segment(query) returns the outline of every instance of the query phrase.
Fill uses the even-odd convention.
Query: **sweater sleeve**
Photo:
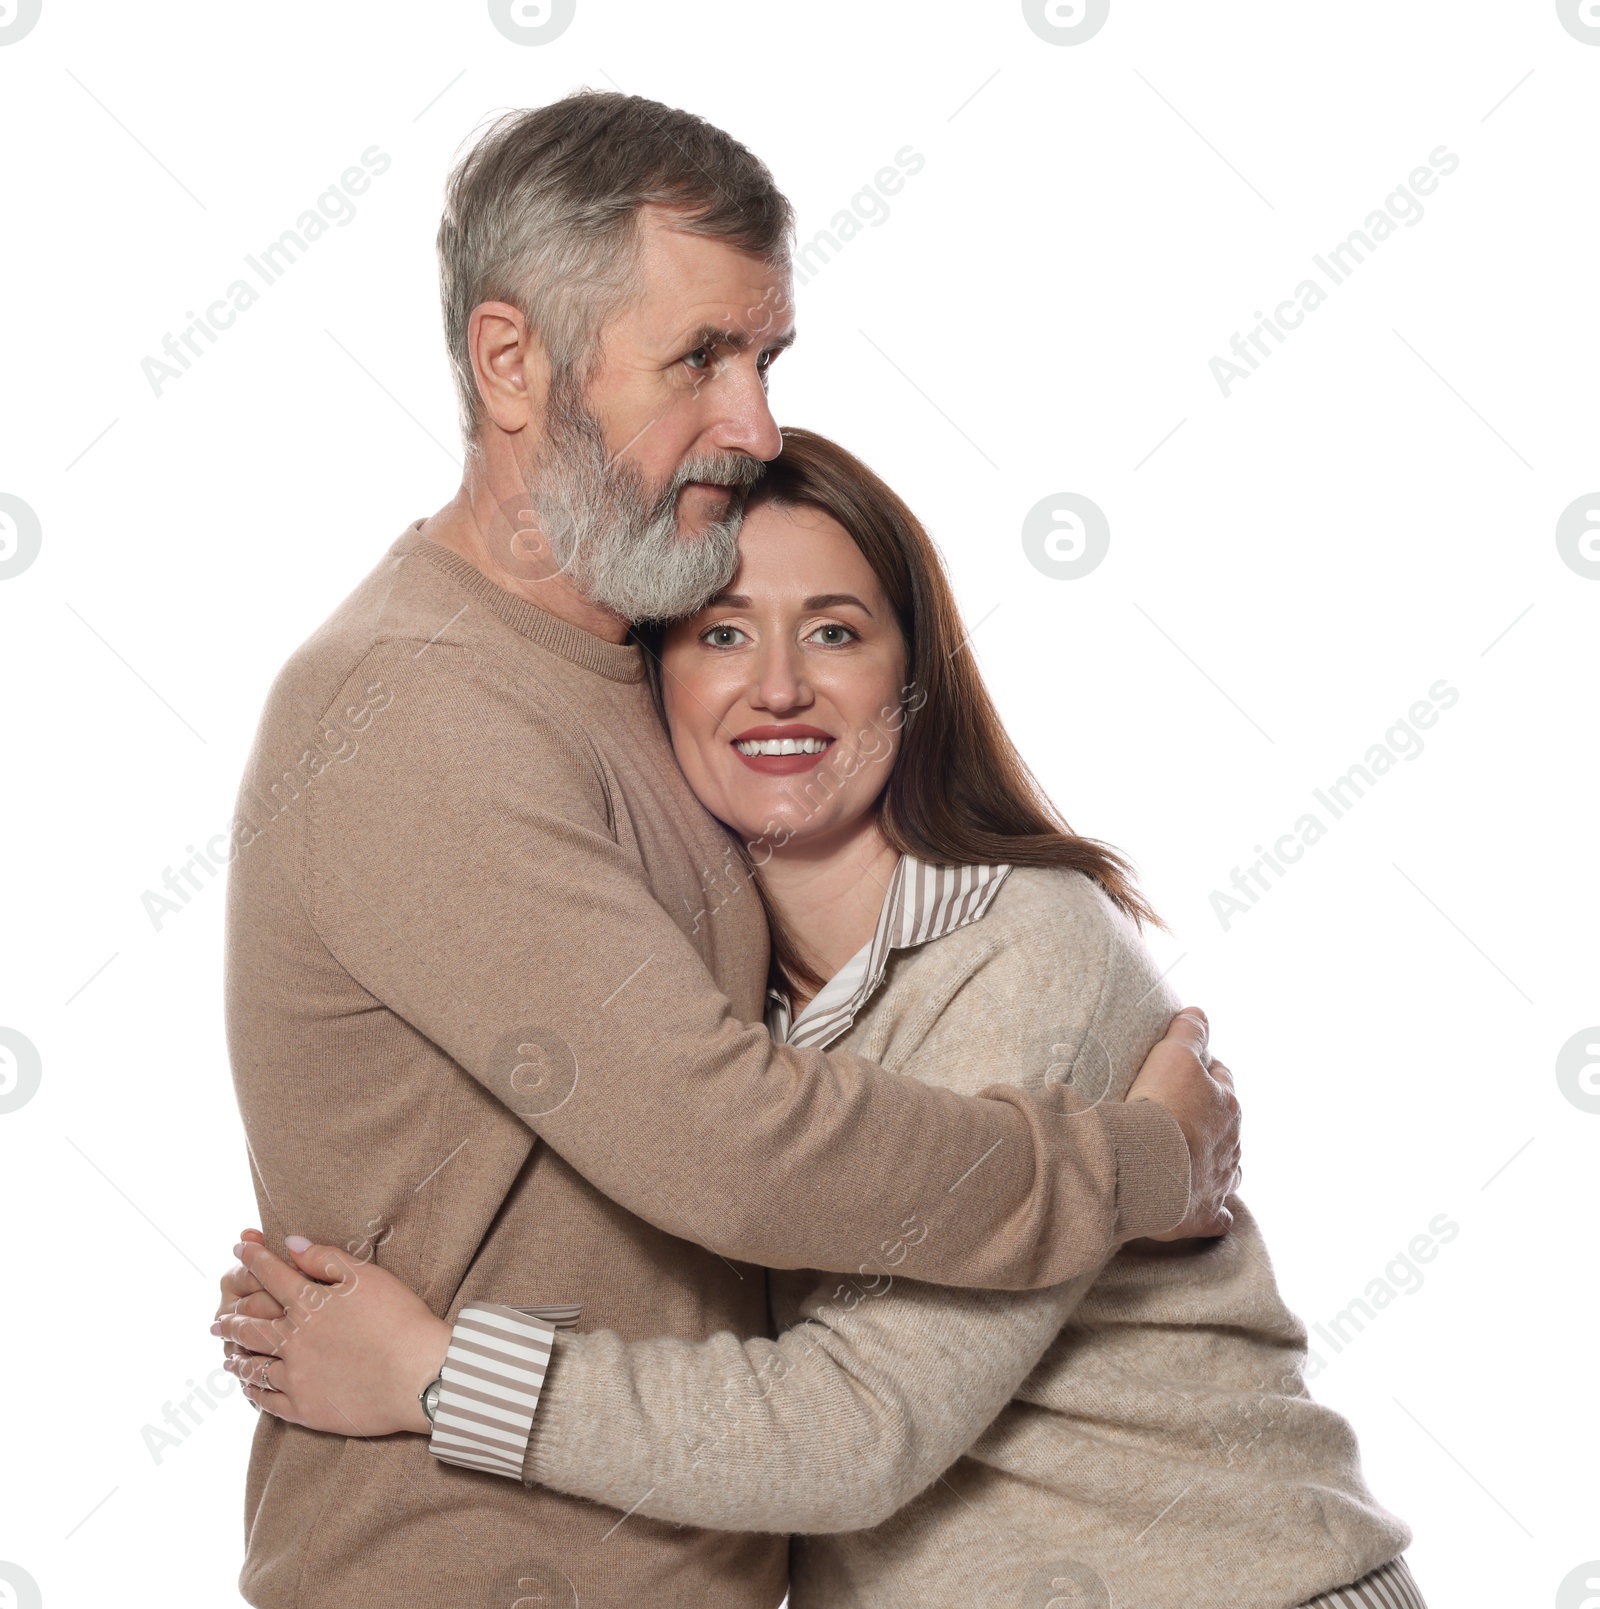
[[[917,1276],[933,1283],[1004,1289],[1046,1288],[1099,1265],[1120,1241],[1171,1228],[1186,1211],[1189,1155],[1178,1123],[1153,1103],[1113,1108],[1086,1102],[1067,1085],[1023,1092],[1015,1057],[974,1042],[970,1060],[984,1087],[978,1099],[935,1088],[851,1056],[774,1046],[762,1026],[738,1021],[680,923],[652,896],[635,857],[620,844],[599,760],[581,729],[469,652],[440,643],[419,654],[410,643],[379,643],[352,680],[384,679],[399,715],[375,728],[356,761],[326,773],[304,806],[303,902],[320,938],[344,969],[375,999],[428,1038],[602,1192],[641,1218],[729,1258],[782,1268],[854,1269],[897,1243],[908,1219],[928,1231]]]
[[[629,1343],[610,1331],[559,1336],[524,1467],[524,1480],[660,1520],[720,1530],[825,1533],[869,1528],[882,1522],[940,1476],[986,1429],[1038,1363],[1094,1277],[1092,1272],[1044,1291],[1016,1293],[949,1290],[887,1275],[826,1280],[803,1303],[800,1320],[775,1339],[742,1340],[726,1332],[695,1344],[668,1337]]]
[[[630,1344],[608,1332],[561,1337],[524,1468],[524,1479],[655,1518],[722,1529],[831,1533],[877,1525],[930,1484],[974,1443],[1027,1379],[1093,1281],[1092,1271],[1048,1290],[1019,1294],[941,1289],[884,1273],[824,1281],[811,1292],[796,1323],[774,1341],[720,1335],[698,1344],[665,1338]],[[908,1062],[908,1071],[951,1077],[950,1046],[984,1031],[1019,1044],[1041,1025],[1074,1048],[1044,1076],[1090,1085],[1115,1102],[1165,1025],[1172,1005],[1141,946],[1091,916],[1096,932],[1087,960],[1050,949],[1049,931],[1015,935],[944,1009],[938,1040]],[[1070,973],[1077,981],[1076,1002],[1054,999],[1048,987],[1064,987]],[[899,1265],[917,1267],[918,1244]]]

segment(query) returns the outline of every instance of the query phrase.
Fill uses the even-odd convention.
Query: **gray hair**
[[[598,358],[600,329],[625,306],[636,286],[640,208],[657,204],[681,214],[680,227],[774,261],[786,261],[793,235],[793,211],[766,166],[741,144],[700,117],[636,96],[582,89],[546,107],[502,114],[450,173],[437,240],[442,310],[466,447],[475,452],[482,411],[467,340],[471,311],[485,301],[504,301],[520,309],[546,347],[555,381],[586,383]]]

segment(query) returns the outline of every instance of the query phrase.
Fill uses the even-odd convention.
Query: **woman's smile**
[[[732,740],[732,746],[747,766],[766,775],[795,775],[816,767],[835,739],[815,726],[796,724],[768,725],[750,727]]]

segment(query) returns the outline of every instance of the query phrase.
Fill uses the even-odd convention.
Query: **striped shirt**
[[[1011,868],[1005,865],[949,866],[929,863],[903,853],[890,879],[874,936],[824,986],[794,1019],[790,998],[779,989],[769,990],[766,1023],[775,1041],[823,1050],[851,1028],[857,1016],[881,985],[890,954],[944,937],[984,916]]]

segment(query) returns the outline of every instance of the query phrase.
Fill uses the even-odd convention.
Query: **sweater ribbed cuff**
[[[437,1458],[458,1466],[520,1480],[528,1438],[547,1370],[555,1328],[551,1322],[500,1304],[470,1303],[458,1313],[441,1374],[442,1383],[428,1450]]]
[[[1143,1098],[1131,1101],[1103,1103],[1099,1109],[1113,1147],[1116,1169],[1116,1240],[1120,1242],[1168,1232],[1182,1222],[1189,1209],[1191,1177],[1188,1143],[1178,1122],[1159,1102]]]
[[[551,1477],[560,1465],[567,1412],[575,1393],[574,1373],[581,1375],[583,1337],[570,1331],[556,1337],[540,1401],[541,1407],[529,1436],[521,1478],[527,1484],[552,1485]],[[582,1397],[582,1386],[576,1386],[576,1396]]]

